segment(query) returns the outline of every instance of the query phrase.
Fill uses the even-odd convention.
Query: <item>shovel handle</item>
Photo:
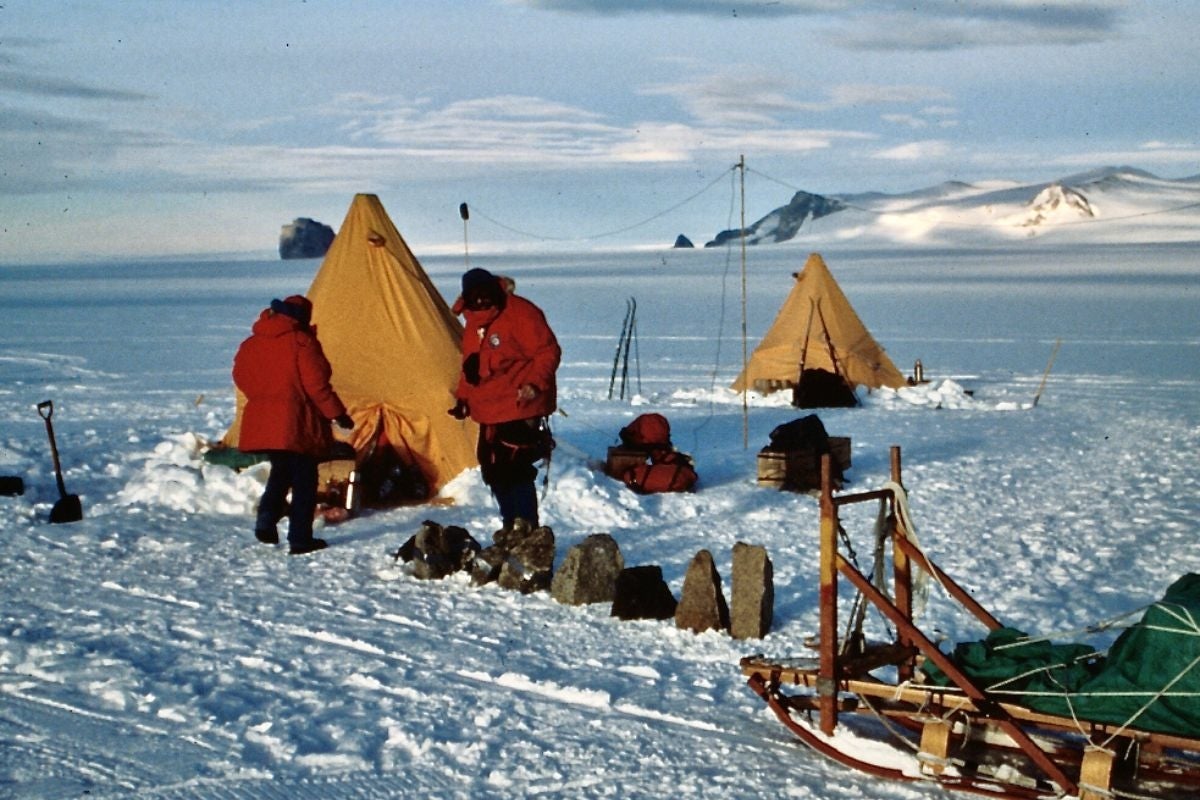
[[[37,408],[40,416],[45,420],[51,451],[57,485],[61,498],[66,497],[66,489],[62,474],[59,455],[51,421],[53,413],[53,402],[48,400],[38,403]]]

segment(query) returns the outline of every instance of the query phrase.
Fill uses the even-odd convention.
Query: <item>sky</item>
[[[3,0],[0,4],[0,263],[210,254],[275,255],[281,225],[305,216],[338,228],[355,192],[376,193],[416,253],[670,245],[680,233],[700,243],[737,224],[743,203],[748,223],[787,202],[796,189],[826,194],[911,191],[947,181],[1013,180],[1040,184],[1099,166],[1130,165],[1170,178],[1200,174],[1200,43],[1200,5],[1188,0],[854,2],[850,0],[427,0],[263,0],[249,4],[218,0]]]

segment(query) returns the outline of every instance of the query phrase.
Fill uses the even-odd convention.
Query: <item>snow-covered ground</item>
[[[426,519],[465,526],[486,545],[498,522],[477,474],[466,473],[449,488],[455,503],[368,514],[324,531],[331,549],[302,559],[256,543],[249,530],[260,477],[199,465],[198,446],[224,432],[232,416],[229,361],[259,309],[272,299],[306,289],[318,262],[249,261],[4,267],[0,273],[0,474],[24,477],[26,494],[0,500],[0,796],[20,799],[80,797],[211,798],[556,797],[923,798],[944,796],[937,788],[882,783],[831,764],[796,743],[744,684],[737,661],[746,654],[797,655],[816,628],[816,499],[758,487],[755,454],[774,426],[803,414],[780,398],[750,397],[744,442],[742,398],[725,389],[741,367],[741,267],[736,250],[470,259],[516,278],[518,290],[544,307],[564,346],[558,440],[542,517],[556,534],[559,555],[591,533],[611,532],[629,565],[659,564],[677,596],[691,556],[708,548],[729,590],[730,547],[738,540],[766,546],[775,566],[774,630],[761,642],[679,631],[669,622],[620,622],[603,606],[573,607],[458,580],[418,582],[390,556]],[[912,512],[924,547],[1004,621],[1032,632],[1067,631],[1149,602],[1182,573],[1200,570],[1200,295],[1197,245],[1055,248],[1029,243],[1003,251],[822,251],[851,303],[903,372],[921,358],[930,386],[865,396],[862,408],[818,412],[831,434],[853,438],[852,488],[872,488],[887,478],[889,445],[901,445]],[[677,445],[695,456],[702,483],[695,494],[637,497],[595,469],[621,426],[643,410],[667,415]],[[808,251],[782,246],[750,249],[747,273],[749,349],[772,321]],[[47,515],[58,495],[38,402],[51,398],[67,491],[82,496],[83,521],[51,526]],[[639,302],[626,399],[608,399],[613,356],[628,296]],[[935,594],[922,624],[950,641],[980,638],[983,631]],[[453,297],[463,258],[423,260],[443,293]],[[1063,342],[1037,406],[1032,405],[1056,339]],[[865,552],[871,519],[850,531]]]

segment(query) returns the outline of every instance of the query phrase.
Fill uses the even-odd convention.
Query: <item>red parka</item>
[[[455,397],[467,403],[472,419],[483,425],[550,415],[557,409],[556,371],[561,359],[561,349],[541,310],[533,302],[509,293],[502,308],[478,311],[465,308],[460,298],[453,309],[464,316],[465,328],[462,340],[463,361],[475,354],[479,355],[479,383],[473,386],[462,374]],[[531,400],[519,400],[518,390],[527,383],[538,391]]]
[[[279,450],[302,453],[318,457],[326,454],[332,443],[331,420],[345,413],[346,408],[330,384],[332,369],[315,334],[315,329],[307,327],[289,316],[265,309],[252,327],[252,334],[240,346],[233,363],[233,381],[246,398],[238,439],[238,448],[243,451]]]

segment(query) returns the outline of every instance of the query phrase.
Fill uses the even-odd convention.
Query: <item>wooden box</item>
[[[794,491],[805,491],[820,488],[820,456],[814,447],[785,451],[765,447],[758,453],[758,485],[766,487]],[[830,453],[835,470],[835,486],[840,486],[839,475],[851,467],[850,437],[829,437]]]
[[[607,451],[607,456],[605,464],[605,474],[618,479],[629,469],[647,462],[649,455],[649,449],[620,446],[610,446]]]

